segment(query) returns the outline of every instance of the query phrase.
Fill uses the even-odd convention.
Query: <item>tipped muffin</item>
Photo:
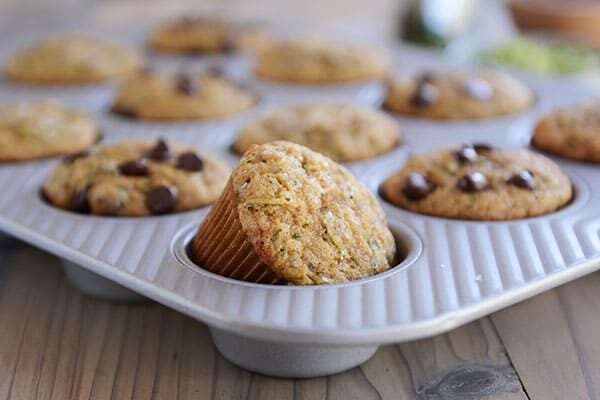
[[[262,53],[259,58],[256,73],[263,78],[274,81],[303,84],[322,84],[349,83],[380,79],[384,77],[388,70],[387,60],[381,55],[370,50],[345,44],[315,40],[303,40],[301,41],[287,42],[272,46]]]
[[[322,104],[301,105],[283,108],[276,110],[262,119],[244,128],[233,144],[234,150],[239,154],[243,154],[253,144],[262,144],[277,140],[284,140],[303,145],[323,154],[337,162],[348,162],[366,159],[385,153],[397,146],[400,140],[400,131],[396,123],[384,113],[366,108],[351,105],[322,103]]]
[[[375,197],[344,168],[329,159],[302,146],[281,141],[251,147],[243,157],[228,182],[225,190],[200,228],[190,247],[191,258],[200,266],[212,272],[236,279],[255,282],[306,285],[346,282],[374,275],[389,269],[395,255],[395,243],[383,213]]]
[[[157,29],[150,38],[150,44],[153,50],[160,52],[186,54],[226,53],[250,51],[257,52],[264,50],[272,43],[270,36],[262,29],[254,25],[239,23],[222,18],[211,16],[185,16],[167,23]]]
[[[82,151],[93,145],[100,137],[95,123],[88,117],[49,101],[24,104],[0,105],[0,161],[24,161],[63,155]]]
[[[544,151],[567,158],[587,162],[600,163],[600,101],[593,102],[559,109],[545,116],[536,126],[532,142],[535,147]]]
[[[114,43],[95,38],[80,36],[62,36],[45,39],[14,55],[8,62],[5,68],[5,75],[11,80],[40,85],[64,85],[96,83],[125,76],[139,69],[142,63],[140,58],[130,50]]]
[[[531,107],[535,100],[533,92],[525,85],[506,74],[494,71],[458,71],[442,74],[427,73],[415,76],[401,75],[389,83],[388,93],[385,102],[386,108],[401,114],[425,118],[445,120],[461,120],[490,118],[523,112]]]
[[[117,216],[142,216],[166,214],[200,208],[216,200],[221,193],[230,172],[229,167],[223,162],[209,154],[201,153],[190,147],[158,140],[157,142],[127,141],[96,148],[89,152],[74,154],[67,157],[53,171],[44,184],[43,192],[47,200],[55,206],[80,213]]]
[[[254,106],[257,100],[253,94],[215,73],[195,74],[178,74],[174,75],[158,74],[151,71],[145,71],[125,81],[122,86],[112,107],[113,112],[129,117],[147,120],[183,120],[206,119],[231,116],[242,112]]]
[[[484,144],[474,144],[455,149],[447,149],[424,154],[414,157],[397,173],[386,180],[381,187],[382,196],[395,205],[422,214],[450,218],[474,220],[507,220],[537,216],[553,212],[567,204],[573,197],[572,186],[569,179],[554,162],[545,157],[527,150],[504,150],[496,149]]]

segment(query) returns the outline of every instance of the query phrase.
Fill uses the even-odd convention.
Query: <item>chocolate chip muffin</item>
[[[190,247],[191,258],[200,266],[212,272],[237,279],[255,282],[302,285],[325,284],[350,281],[374,275],[389,269],[395,255],[395,241],[386,223],[385,217],[375,197],[344,168],[329,159],[302,146],[281,141],[260,145],[253,145],[243,157],[231,177],[224,192],[199,230]]]
[[[43,192],[49,203],[61,208],[81,213],[117,216],[143,216],[165,214],[195,209],[206,205],[216,200],[222,191],[230,171],[224,163],[209,154],[200,153],[189,147],[160,140],[154,143],[146,142],[127,141],[103,147],[99,147],[87,152],[67,156],[62,163],[55,168],[48,178],[43,188]]]
[[[54,102],[46,101],[36,103],[4,105],[0,106],[0,161],[22,161],[64,155],[85,150],[94,144],[100,137],[95,123],[87,117],[77,112],[65,108]]]
[[[185,16],[167,23],[156,30],[150,38],[150,45],[153,50],[160,52],[186,54],[227,53],[244,51],[259,52],[268,47],[273,42],[265,30],[255,25],[240,23],[214,16]]]
[[[18,53],[11,58],[5,68],[5,75],[11,80],[40,85],[63,85],[96,83],[110,79],[123,77],[139,69],[141,65],[141,59],[132,51],[119,45],[95,38],[79,36],[62,36],[45,39]]]
[[[397,173],[385,181],[381,187],[382,196],[395,205],[418,213],[449,218],[476,220],[507,220],[537,216],[553,212],[568,203],[573,195],[572,186],[568,178],[555,163],[545,157],[526,150],[498,150],[484,144],[473,144],[457,149],[448,149],[425,154],[414,157]]]
[[[389,83],[388,93],[385,102],[385,107],[398,113],[425,118],[447,120],[461,120],[490,118],[518,113],[529,109],[535,101],[533,92],[520,82],[503,73],[492,71],[459,71],[442,74],[427,73],[416,76],[401,75]]]
[[[118,114],[133,118],[148,120],[182,120],[205,119],[225,117],[240,113],[254,106],[257,100],[255,96],[247,90],[231,82],[225,78],[213,72],[202,74],[184,74],[168,75],[155,73],[150,70],[146,70],[127,80],[121,88],[111,110]]]
[[[244,128],[234,143],[233,148],[237,153],[242,154],[253,144],[262,144],[277,140],[284,140],[303,145],[321,153],[338,162],[348,162],[366,159],[388,152],[398,144],[400,139],[400,130],[394,121],[383,113],[366,108],[345,104],[321,103],[288,107],[276,110],[262,119]]]
[[[545,116],[536,126],[532,142],[535,147],[549,153],[576,160],[595,163],[600,163],[600,100],[589,103],[558,109]]]
[[[256,73],[261,77],[268,80],[301,84],[323,84],[346,83],[380,79],[387,73],[388,65],[384,57],[377,53],[366,49],[349,45],[318,40],[301,40],[303,41],[285,42],[271,47],[261,54],[259,58]]]

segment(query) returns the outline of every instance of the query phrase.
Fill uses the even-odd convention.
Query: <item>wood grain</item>
[[[0,293],[0,399],[294,399],[298,400],[327,399],[459,399],[476,398],[512,400],[526,398],[502,345],[490,321],[484,319],[442,336],[397,346],[383,346],[375,357],[361,367],[330,377],[300,380],[278,379],[250,373],[233,365],[218,355],[213,346],[207,328],[200,323],[154,303],[128,305],[112,303],[85,297],[67,283],[55,258],[25,245],[20,245],[7,257],[4,266],[11,265],[4,288]]]

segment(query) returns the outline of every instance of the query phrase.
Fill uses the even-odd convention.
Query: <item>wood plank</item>
[[[600,321],[598,317],[600,309],[600,274],[594,273],[557,289],[543,294],[520,304],[494,314],[493,321],[506,347],[512,361],[531,398],[544,398],[593,399],[600,398],[600,377],[596,372],[600,367],[600,346],[597,333],[600,329]]]
[[[488,319],[482,319],[448,333],[431,338],[383,348],[378,352],[377,356],[362,367],[373,386],[380,392],[383,398],[432,399],[498,399],[507,400],[528,399],[491,323]]]

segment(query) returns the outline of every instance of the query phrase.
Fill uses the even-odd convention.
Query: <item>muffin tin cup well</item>
[[[68,260],[67,271],[87,271],[209,324],[215,343],[224,356],[243,367],[268,374],[304,377],[338,372],[366,360],[379,345],[417,339],[441,333],[600,268],[600,166],[554,158],[572,179],[578,196],[572,203],[558,212],[535,218],[503,222],[474,222],[429,217],[408,212],[382,202],[391,227],[402,234],[409,258],[405,266],[367,279],[346,284],[309,287],[269,286],[236,281],[209,273],[186,261],[185,246],[207,213],[209,208],[158,217],[117,218],[82,215],[54,208],[40,200],[39,189],[58,159],[0,165],[0,230]],[[471,141],[490,142],[500,147],[526,147],[532,126],[542,113],[559,105],[588,100],[590,95],[582,88],[537,79],[526,81],[536,92],[539,100],[533,109],[517,116],[478,122],[438,123],[398,117],[405,139],[403,146],[373,159],[347,165],[375,194],[380,183],[405,163],[410,154]],[[154,125],[112,119],[107,113],[112,88],[86,91],[56,88],[56,95],[68,105],[91,112],[105,134],[105,143],[123,139],[161,136],[216,153],[233,164],[238,160],[229,150],[239,127],[259,114],[255,110],[239,118],[207,123],[161,124]],[[382,101],[363,87],[345,88],[299,88],[256,81],[263,92],[262,106],[308,102],[317,98],[375,105]],[[0,81],[0,101],[43,99],[50,91],[28,87],[26,92]],[[88,277],[72,278],[73,282],[84,289],[91,282],[95,295],[110,297],[114,290]],[[427,65],[433,56],[421,59],[418,53],[406,58],[401,49],[396,58],[405,67]],[[452,63],[439,57],[439,65]],[[249,85],[255,79],[247,74]]]

